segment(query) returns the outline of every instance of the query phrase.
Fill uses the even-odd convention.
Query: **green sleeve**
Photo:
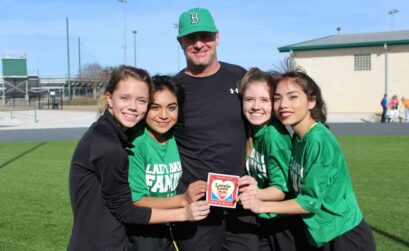
[[[289,162],[291,154],[289,149],[277,149],[267,156],[267,162],[268,176],[269,186],[273,186],[284,192],[288,192],[288,184]]]
[[[138,201],[143,198],[149,195],[149,191],[145,180],[146,162],[144,157],[145,153],[142,149],[141,145],[139,144],[132,149],[132,152],[129,156],[129,172],[128,179],[131,191],[133,201]]]
[[[268,182],[269,186],[273,186],[284,192],[288,192],[289,166],[290,161],[291,157],[291,143],[290,139],[288,135],[282,135],[278,133],[274,135],[270,134],[266,141],[266,159],[268,178]]]
[[[334,148],[329,144],[317,144],[311,147],[307,158],[307,162],[304,166],[305,169],[303,173],[304,177],[301,183],[301,192],[295,199],[297,203],[307,211],[314,213],[320,210],[322,204],[325,197],[329,191],[331,189],[337,174],[338,170],[334,165]]]

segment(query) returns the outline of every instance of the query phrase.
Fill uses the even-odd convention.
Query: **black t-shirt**
[[[178,143],[182,164],[183,172],[180,184],[178,188],[179,192],[184,192],[190,183],[197,180],[207,180],[208,172],[214,172],[233,175],[243,175],[244,169],[246,138],[244,121],[241,110],[241,104],[237,87],[238,82],[244,75],[246,70],[239,66],[220,62],[221,66],[219,70],[213,75],[206,77],[193,77],[185,74],[183,71],[177,74],[174,79],[182,91],[181,113],[179,115],[179,120],[175,130],[175,136]]]

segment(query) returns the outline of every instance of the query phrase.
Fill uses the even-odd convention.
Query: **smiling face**
[[[249,83],[243,94],[243,114],[247,119],[256,129],[260,128],[265,125],[270,121],[272,113],[272,103],[271,92],[269,87],[267,83],[261,82],[252,82],[254,83]]]
[[[274,97],[273,96],[274,104],[274,111],[276,115],[279,119],[284,125],[290,125],[294,130],[301,139],[308,130],[309,126],[315,122],[312,118],[310,110],[314,108],[316,103],[315,98],[308,100],[307,96],[300,85],[296,83],[290,79],[286,79],[280,82],[279,82],[275,90]]]
[[[108,110],[114,117],[121,127],[130,128],[134,126],[143,119],[146,113],[149,99],[149,89],[148,84],[144,82],[131,77],[119,81],[116,87],[112,93],[108,92],[105,93],[105,97],[108,104]]]
[[[153,95],[153,99],[150,105],[148,113],[146,118],[146,122],[149,131],[156,141],[160,143],[164,143],[167,139],[166,134],[176,123],[178,118],[178,104],[177,97],[167,88],[162,89],[164,90],[159,90]]]
[[[205,32],[197,32],[185,36],[178,39],[180,43],[186,57],[188,68],[196,69],[217,68],[218,66],[216,50],[219,40],[219,33]]]

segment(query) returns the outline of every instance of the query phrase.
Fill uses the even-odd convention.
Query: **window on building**
[[[371,54],[356,54],[354,55],[355,61],[355,68],[354,66],[355,71],[370,71],[371,69]]]

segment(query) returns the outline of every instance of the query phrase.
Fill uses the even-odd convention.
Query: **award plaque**
[[[236,207],[236,202],[238,191],[238,187],[237,183],[238,183],[239,176],[230,175],[214,173],[209,173],[207,183],[207,192],[206,199],[211,206],[223,207],[234,208]]]

